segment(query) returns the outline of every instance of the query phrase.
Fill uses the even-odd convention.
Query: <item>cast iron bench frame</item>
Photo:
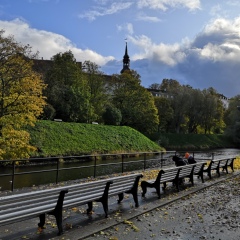
[[[207,162],[205,161],[197,161],[197,164],[195,165],[194,172],[193,174],[198,176],[198,178],[200,177],[202,181],[202,183],[204,183],[204,179],[203,174],[204,176],[203,172],[204,174],[204,168],[206,164],[207,166]]]
[[[139,206],[137,193],[138,191],[138,183],[143,174],[129,174],[127,175],[121,176],[89,182],[48,189],[16,194],[0,197],[0,226],[1,226],[36,217],[39,217],[40,221],[37,226],[41,229],[43,229],[45,224],[45,218],[46,214],[52,215],[55,217],[58,229],[58,235],[63,234],[62,219],[62,213],[63,209],[70,208],[85,204],[88,204],[87,214],[91,213],[93,208],[93,201],[101,202],[105,213],[105,217],[108,217],[108,200],[109,196],[117,195],[119,196],[118,203],[122,201],[124,193],[131,193],[134,199],[136,208]]]
[[[193,174],[194,176],[194,170],[196,166],[199,167],[200,165],[200,169],[203,169],[202,165],[206,164],[201,162],[202,163],[189,164],[182,166],[178,167],[174,167],[160,170],[156,179],[157,180],[143,181],[141,183],[142,193],[142,197],[145,197],[146,192],[148,187],[151,188],[155,188],[159,199],[161,198],[160,189],[160,184],[163,184],[163,190],[165,190],[167,185],[167,182],[172,182],[176,187],[178,192],[179,190],[179,183],[182,179],[187,178],[189,178],[193,186],[194,184],[194,179]],[[200,170],[196,172],[201,175],[199,172]]]
[[[221,167],[223,172],[225,170],[228,175],[228,167],[230,167],[233,173],[234,171],[234,160],[237,158],[222,158],[220,159],[215,159],[211,160],[207,168],[203,169],[203,172],[207,172],[207,174],[211,180],[212,176],[211,171],[216,170],[216,172],[218,175],[219,178],[220,176],[220,171]]]

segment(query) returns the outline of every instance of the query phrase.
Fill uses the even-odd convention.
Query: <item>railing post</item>
[[[58,158],[57,161],[57,166],[56,179],[56,184],[58,184],[59,174],[59,162],[60,162]]]
[[[163,152],[161,152],[161,167],[162,169],[163,161]]]
[[[12,167],[13,165],[12,170],[12,178],[11,187],[11,191],[15,190],[14,189],[15,173],[15,161],[13,161]]]
[[[122,174],[124,171],[124,154],[122,154]]]
[[[146,153],[144,153],[144,171],[146,168]]]
[[[97,161],[96,156],[94,156],[94,178],[96,178],[96,165]]]

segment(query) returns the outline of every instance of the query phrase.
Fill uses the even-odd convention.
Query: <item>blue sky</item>
[[[129,56],[131,61],[130,68],[135,70],[140,74],[142,85],[146,87],[154,83],[161,83],[162,79],[169,78],[177,80],[182,84],[188,84],[195,88],[202,89],[212,87],[229,98],[240,94],[240,0],[234,0],[0,0],[0,29],[4,29],[6,35],[13,35],[16,41],[30,45],[34,51],[39,51],[39,58],[48,59],[60,52],[71,50],[78,61],[89,60],[99,65],[101,70],[107,74],[120,73],[122,66],[122,60],[125,48],[125,39],[127,39]]]

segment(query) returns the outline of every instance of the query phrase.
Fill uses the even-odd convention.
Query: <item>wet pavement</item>
[[[166,192],[162,194],[162,198],[158,199],[154,189],[149,189],[145,198],[141,198],[141,189],[139,189],[139,208],[135,208],[133,199],[131,195],[126,195],[121,204],[117,204],[117,196],[109,199],[109,217],[105,219],[105,215],[101,203],[94,203],[94,211],[92,215],[86,215],[86,205],[64,211],[64,218],[63,222],[64,230],[64,234],[57,237],[57,229],[54,217],[47,216],[46,229],[40,234],[37,228],[38,218],[0,227],[0,240],[27,239],[41,240],[52,239],[56,240],[65,239],[73,240],[84,239],[88,240],[99,239],[120,240],[137,239],[141,240],[148,239],[180,239],[187,240],[202,239],[233,240],[240,239],[240,171],[227,174],[223,173],[219,178],[214,173],[212,181],[205,176],[205,183],[202,183],[200,179],[195,178],[195,186],[191,186],[187,180],[179,193],[170,183]]]

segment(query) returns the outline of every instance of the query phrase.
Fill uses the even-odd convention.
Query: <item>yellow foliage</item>
[[[29,125],[33,126],[42,112],[45,105],[45,98],[42,93],[43,89],[46,87],[40,75],[33,71],[32,66],[32,61],[28,60],[35,55],[31,55],[31,48],[28,46],[22,47],[15,42],[12,37],[3,38],[3,31],[0,31],[0,39],[3,44],[0,47],[0,55],[1,59],[0,66],[0,139],[0,159],[16,159],[29,157],[29,153],[36,149],[29,144],[30,137],[25,127]]]
[[[234,161],[234,169],[240,170],[240,157],[236,157],[236,159]]]

